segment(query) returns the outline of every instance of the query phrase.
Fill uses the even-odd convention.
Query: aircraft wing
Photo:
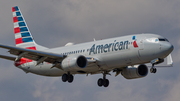
[[[7,59],[8,60],[15,61],[16,58],[14,57],[8,56],[0,55],[0,58]]]
[[[16,61],[21,59],[22,57],[37,61],[37,65],[42,62],[44,61],[46,62],[53,63],[60,62],[67,56],[65,56],[58,54],[48,52],[44,52],[35,50],[33,50],[22,48],[12,46],[0,44],[1,49],[2,48],[9,49],[10,54],[17,55],[18,57],[14,60]],[[7,60],[12,60],[15,58],[11,58],[6,56],[0,56],[0,58],[9,59]]]

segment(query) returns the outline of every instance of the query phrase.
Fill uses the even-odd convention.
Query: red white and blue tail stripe
[[[34,45],[36,45],[35,41],[34,41],[32,36],[24,19],[22,14],[21,13],[20,8],[19,10],[18,6],[14,6],[16,7],[12,7],[13,15],[14,28],[15,38],[16,46],[19,47],[25,48],[28,49],[36,50],[36,46]]]

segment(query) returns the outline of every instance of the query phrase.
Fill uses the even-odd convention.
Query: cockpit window
[[[165,38],[148,38],[150,39],[145,39],[149,42],[157,43],[161,41],[165,41],[170,42]]]
[[[163,38],[159,38],[159,41],[165,41],[170,42],[168,40]]]

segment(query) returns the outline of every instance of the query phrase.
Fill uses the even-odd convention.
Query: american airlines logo
[[[115,51],[128,49],[129,41],[124,41],[118,42],[117,43],[115,39],[114,43],[105,44],[103,45],[104,44],[99,45],[93,44],[94,45],[90,48],[89,55],[93,54],[97,54],[101,53],[105,52],[104,53],[112,51]]]
[[[132,40],[134,40],[133,45],[135,48],[138,48],[138,46],[136,42],[136,36],[134,36],[133,35]]]

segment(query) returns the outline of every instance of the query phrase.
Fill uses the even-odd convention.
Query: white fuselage
[[[152,60],[158,58],[165,58],[172,50],[173,46],[166,40],[161,41],[157,41],[158,38],[165,39],[164,37],[158,35],[152,34],[139,34],[135,35],[132,35],[114,38],[90,42],[79,44],[68,46],[61,47],[50,49],[45,50],[43,51],[48,52],[70,56],[79,54],[89,58],[93,58],[97,60],[96,64],[89,65],[85,68],[81,68],[86,74],[90,73],[91,74],[99,73],[99,69],[108,70],[106,71],[111,70],[116,68],[120,69],[125,67],[134,65],[139,64],[149,63]],[[46,76],[60,76],[64,74],[65,73],[64,71],[60,69],[55,67],[51,68],[53,64],[48,63],[44,62],[36,66],[36,61],[26,63],[19,66],[18,67],[24,70],[24,71]],[[74,71],[70,73],[73,74],[79,73],[76,71]]]

